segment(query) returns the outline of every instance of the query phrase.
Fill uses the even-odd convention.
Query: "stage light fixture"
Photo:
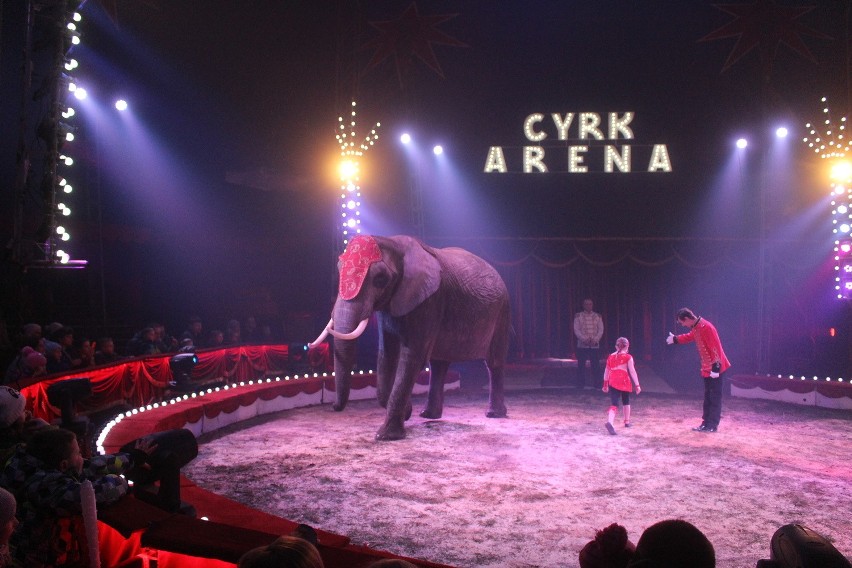
[[[433,153],[436,155],[442,155],[443,153],[443,147],[440,145],[435,145],[433,148]]]
[[[192,369],[198,364],[198,356],[194,353],[178,353],[170,358],[169,363],[173,378],[170,382],[170,386],[178,388],[182,390],[187,390],[190,386],[190,382]]]
[[[78,86],[74,91],[74,95],[78,100],[82,100],[86,99],[88,95],[86,90],[83,88]]]
[[[738,148],[743,149],[747,147],[748,143],[746,139],[745,138],[741,138],[737,140],[736,145]]]
[[[120,99],[115,102],[115,108],[120,111],[125,111],[128,107],[128,102],[122,99]]]
[[[776,130],[776,137],[781,138],[786,138],[788,134],[788,130],[787,128],[782,126],[783,127],[778,127]]]
[[[408,144],[411,142],[411,138],[410,134],[406,133],[404,133],[400,136],[400,140],[402,144]]]
[[[71,71],[78,67],[78,65],[79,65],[77,60],[73,58],[69,59],[67,59],[64,64],[64,68],[68,71]]]

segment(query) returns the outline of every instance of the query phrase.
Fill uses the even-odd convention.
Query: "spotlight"
[[[128,108],[128,104],[125,100],[121,99],[115,102],[115,108],[120,111],[124,111]]]
[[[169,384],[171,387],[175,387],[180,390],[191,390],[190,380],[192,370],[198,362],[198,356],[194,353],[180,353],[171,357],[169,361],[170,369],[173,377]]]
[[[83,88],[78,86],[74,91],[74,96],[79,100],[83,100],[87,98],[87,91]]]
[[[410,134],[407,133],[403,133],[400,137],[401,144],[402,143],[407,145],[411,142],[411,138]]]
[[[437,145],[433,147],[433,152],[435,155],[439,155],[443,154],[443,148],[441,145]]]
[[[798,524],[788,524],[779,528],[773,535],[770,541],[770,560],[761,560],[757,562],[756,568],[849,568],[850,564],[836,548],[832,545],[830,541],[815,531]]]
[[[738,148],[743,149],[747,147],[748,143],[746,139],[745,138],[741,138],[737,140],[736,145]]]
[[[788,134],[788,129],[785,127],[780,127],[776,129],[776,137],[781,138],[786,138]]]

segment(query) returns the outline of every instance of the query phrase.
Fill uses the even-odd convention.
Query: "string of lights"
[[[847,157],[851,146],[846,135],[846,119],[845,115],[836,121],[832,119],[826,96],[821,101],[823,118],[821,124],[807,122],[808,135],[802,139],[821,159],[830,161],[830,187],[832,232],[834,236],[835,288],[838,299],[852,299],[852,166]]]
[[[342,249],[346,246],[351,238],[361,233],[361,198],[360,175],[360,161],[363,156],[375,143],[378,138],[377,130],[381,124],[377,122],[368,135],[360,142],[356,141],[356,102],[352,100],[350,117],[348,123],[343,116],[338,116],[338,130],[336,138],[340,148],[341,161],[339,167],[341,198],[340,196],[341,214],[340,234],[342,241]]]
[[[66,243],[71,240],[71,234],[63,220],[71,216],[72,210],[69,204],[74,189],[69,180],[74,162],[65,146],[74,141],[77,129],[71,122],[77,113],[68,100],[71,95],[80,101],[87,97],[86,91],[71,74],[79,68],[79,62],[70,55],[74,47],[80,44],[81,36],[78,27],[82,19],[79,9],[82,2],[73,0],[59,4],[53,17],[58,18],[61,24],[55,52],[55,86],[50,112],[44,121],[41,133],[47,142],[45,177],[42,184],[45,189],[45,208],[46,240],[38,243],[44,254],[43,262],[48,266],[80,267],[86,265],[86,261],[71,259],[71,254],[65,250]]]

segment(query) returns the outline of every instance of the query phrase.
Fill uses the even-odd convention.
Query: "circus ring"
[[[145,555],[155,555],[162,566],[232,566],[244,551],[255,546],[266,544],[279,535],[291,531],[295,522],[261,512],[195,486],[192,481],[184,478],[184,498],[198,507],[199,516],[207,516],[207,521],[165,514],[127,497],[120,506],[98,512],[102,522],[100,534],[104,565],[115,566],[144,565]],[[318,406],[333,398],[333,379],[324,375],[277,379],[269,373],[256,379],[227,381],[228,386],[167,402],[143,405],[121,417],[102,438],[104,451],[113,451],[124,442],[148,433],[177,427],[187,427],[197,436],[223,429],[265,414],[303,407]],[[377,549],[353,545],[348,536],[319,530],[321,550],[327,566],[365,566],[377,558],[395,556]],[[752,436],[759,424],[745,424],[746,414],[750,421],[754,414],[751,404],[747,404],[748,412],[730,416],[725,437],[719,438],[715,445],[722,445],[726,439],[737,440],[746,433]],[[353,399],[369,399],[375,396],[374,377],[368,373],[353,378]],[[734,376],[731,381],[732,392],[736,397],[736,380],[756,382],[757,378]],[[833,429],[835,436],[843,434],[844,417]],[[798,381],[797,386],[804,382],[815,389],[822,381]],[[416,392],[425,391],[426,379],[422,376]],[[421,560],[414,560],[419,566],[443,566]],[[777,434],[778,426],[774,425],[761,432]],[[690,444],[703,444],[703,438],[688,439]],[[225,371],[232,377],[237,374],[228,366]],[[241,359],[232,353],[227,356],[234,361]],[[846,396],[852,385],[844,384]],[[739,429],[734,426],[739,420],[744,422]],[[419,558],[419,553],[407,553]],[[152,361],[145,364],[152,369]]]
[[[53,422],[58,419],[59,411],[48,402],[47,387],[60,381],[86,377],[93,383],[93,397],[77,408],[83,413],[135,405],[107,422],[98,440],[98,452],[115,453],[123,444],[147,434],[184,427],[198,437],[252,418],[291,409],[328,403],[334,399],[334,380],[328,371],[289,376],[277,371],[289,365],[288,346],[245,346],[198,353],[199,362],[191,377],[196,384],[222,384],[163,400],[171,374],[167,355],[139,358],[78,373],[51,377],[20,387],[33,414]],[[115,567],[148,566],[154,558],[159,568],[184,567],[234,567],[240,556],[252,548],[266,544],[294,529],[298,523],[259,511],[204,489],[182,475],[181,498],[196,507],[197,517],[168,514],[129,495],[116,505],[98,511],[101,565]],[[352,544],[348,537],[317,528],[320,552],[327,567],[362,567],[382,558],[406,558],[395,554]],[[376,397],[374,373],[354,373],[350,401]],[[326,344],[313,357],[317,368],[327,368],[328,353]],[[415,395],[428,391],[428,372],[417,379]],[[458,389],[461,382],[457,372],[447,376],[446,390]],[[423,567],[448,568],[442,564],[407,558]]]
[[[841,379],[821,379],[816,377],[769,375],[734,375],[730,380],[731,395],[736,397],[772,400],[795,404],[828,408],[852,410],[852,381]]]

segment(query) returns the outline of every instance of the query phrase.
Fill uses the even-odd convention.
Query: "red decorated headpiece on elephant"
[[[382,259],[382,255],[378,245],[373,237],[360,235],[353,238],[339,258],[339,296],[345,300],[350,300],[356,297],[360,291],[370,266],[375,262]]]

